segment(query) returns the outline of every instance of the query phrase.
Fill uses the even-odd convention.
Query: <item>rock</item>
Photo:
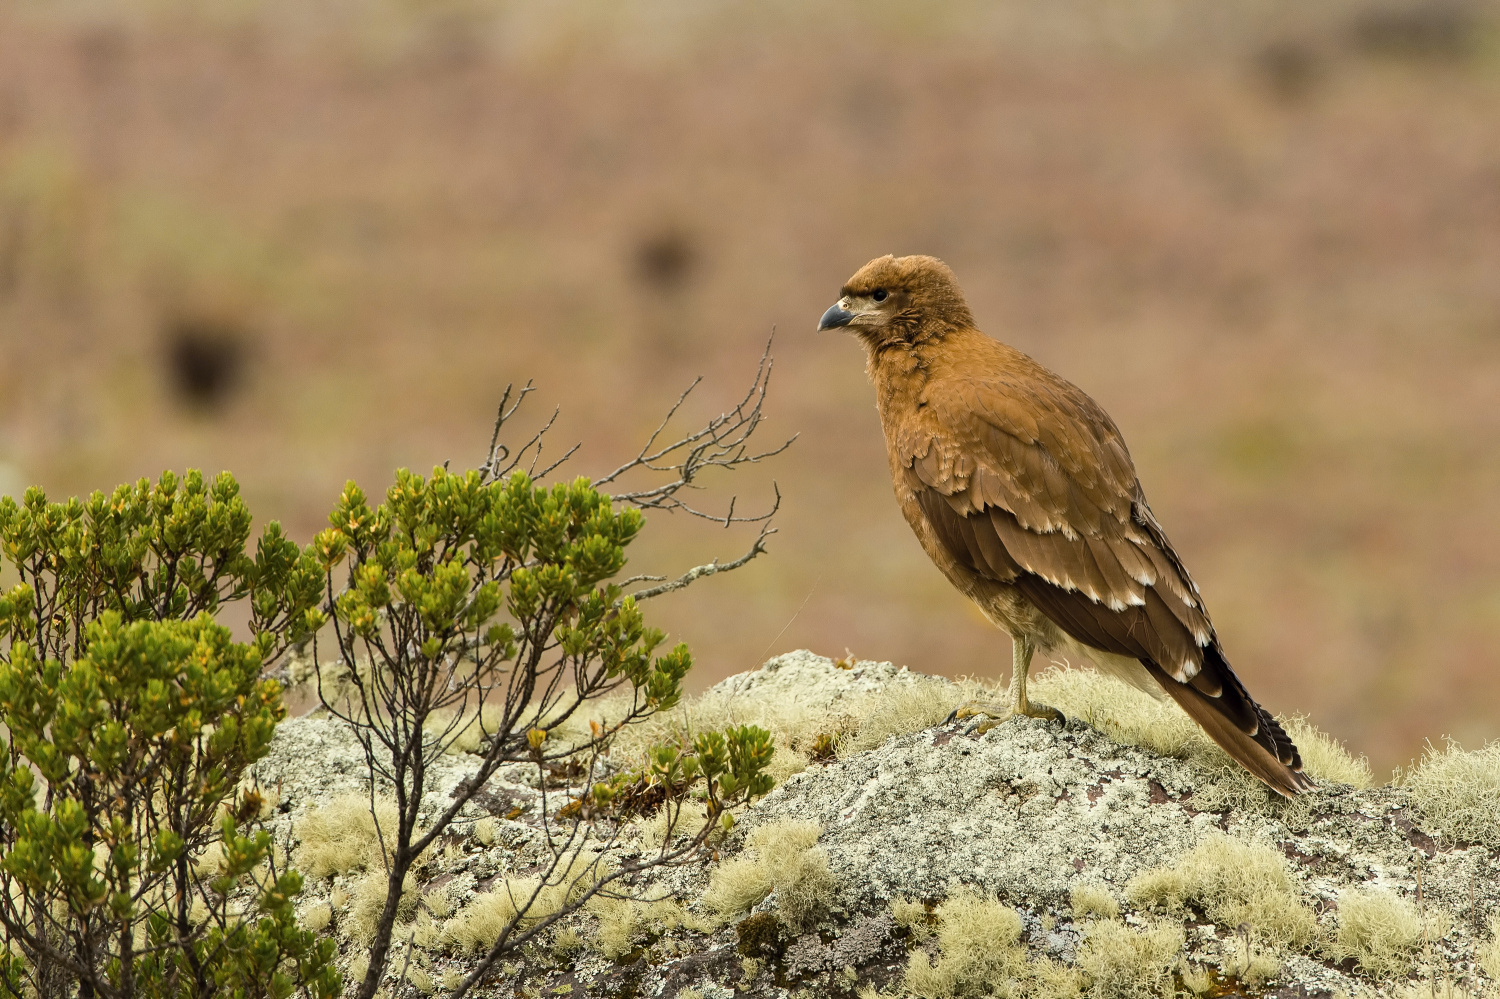
[[[761,668],[731,676],[712,687],[710,694],[757,700],[770,700],[780,704],[804,704],[834,712],[843,706],[869,696],[886,692],[894,685],[948,682],[939,678],[918,674],[886,662],[831,660],[805,650],[798,650],[769,660]]]
[[[1185,993],[1281,996],[1400,995],[1418,981],[1480,994],[1500,976],[1500,952],[1489,924],[1500,915],[1500,849],[1433,836],[1405,787],[1356,788],[1329,783],[1291,803],[1242,787],[1232,808],[1225,804],[1224,774],[1194,757],[1166,757],[1116,741],[1083,723],[1013,719],[978,735],[959,722],[896,735],[871,748],[807,766],[749,809],[713,859],[659,872],[634,887],[643,898],[672,898],[686,915],[657,922],[641,916],[628,952],[612,960],[587,944],[599,934],[601,909],[577,913],[566,924],[587,946],[561,956],[536,946],[512,960],[503,995],[522,986],[539,995],[572,984],[574,995],[850,995],[864,986],[900,996],[910,962],[919,962],[939,994],[1134,995],[1117,983],[1158,980]],[[758,829],[811,821],[822,827],[810,865],[826,864],[833,889],[819,898],[813,925],[788,925],[777,897],[798,887],[780,886],[749,912],[717,914],[703,902],[704,893]],[[867,712],[878,699],[923,685],[945,685],[955,704],[965,696],[958,686],[881,663],[840,664],[799,651],[722,682],[709,693],[717,702],[770,700],[839,712]],[[281,780],[286,797],[357,781],[358,769],[334,761],[310,780],[306,760],[320,752],[343,760],[353,745],[332,721],[292,720],[283,724],[261,782]],[[956,906],[972,897],[965,912],[1015,912],[1020,928],[1010,943],[1001,921],[970,960]],[[1391,921],[1340,922],[1339,903],[1357,891]],[[501,842],[484,853],[504,869],[517,869],[518,856]],[[508,804],[536,793],[515,778],[497,792]],[[437,783],[450,789],[465,769],[456,759]],[[454,954],[434,954],[432,968],[463,966]]]

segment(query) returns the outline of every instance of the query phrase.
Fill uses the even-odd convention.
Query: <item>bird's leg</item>
[[[1010,689],[1010,714],[1052,720],[1065,721],[1064,716],[1056,709],[1046,705],[1030,702],[1026,694],[1029,667],[1033,652],[1033,644],[1028,638],[1013,639],[1014,652],[1013,667]]]
[[[1009,705],[1001,705],[974,700],[960,705],[951,716],[949,720],[985,716],[985,720],[978,723],[974,730],[981,734],[1017,715],[1052,720],[1065,721],[1064,716],[1054,708],[1029,701],[1026,694],[1026,686],[1030,662],[1034,648],[1032,641],[1025,637],[1013,637],[1013,668],[1009,693]]]

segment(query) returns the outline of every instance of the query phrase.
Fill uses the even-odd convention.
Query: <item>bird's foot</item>
[[[957,721],[968,721],[964,729],[966,733],[982,734],[996,727],[1015,716],[1026,716],[1066,724],[1066,717],[1057,709],[1035,702],[1018,705],[1008,705],[979,701],[969,701],[958,706],[949,716],[946,723]]]

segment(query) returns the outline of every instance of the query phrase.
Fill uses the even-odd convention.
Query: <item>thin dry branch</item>
[[[655,586],[636,591],[630,595],[638,602],[687,587],[698,579],[739,568],[766,551],[766,541],[771,534],[777,533],[766,520],[762,525],[758,535],[747,552],[738,558],[728,562],[722,563],[715,559],[706,564],[696,566],[674,579]],[[778,489],[775,502],[767,518],[779,508],[780,498]]]
[[[751,385],[736,407],[709,420],[705,425],[670,443],[659,443],[667,427],[702,379],[695,379],[668,410],[664,418],[635,457],[593,482],[594,488],[602,488],[637,470],[671,475],[667,481],[645,488],[612,494],[614,499],[644,509],[677,511],[724,524],[766,522],[776,511],[779,501],[767,512],[746,516],[735,513],[737,497],[731,497],[727,512],[721,515],[701,510],[681,498],[682,490],[696,488],[695,481],[703,471],[713,468],[732,469],[760,462],[786,451],[797,435],[765,451],[753,451],[748,442],[763,418],[763,407],[773,365],[771,350],[774,339],[774,331],[764,350]]]
[[[699,376],[681,393],[635,456],[591,484],[597,489],[614,484],[633,473],[659,473],[669,477],[656,485],[611,494],[613,500],[645,510],[678,511],[729,527],[741,523],[761,524],[759,533],[746,553],[725,563],[716,558],[671,579],[664,575],[641,575],[622,581],[624,586],[645,582],[660,583],[631,594],[640,601],[684,588],[701,578],[739,568],[766,551],[767,538],[777,532],[769,524],[781,505],[779,489],[773,482],[774,498],[770,508],[750,515],[738,514],[738,495],[731,495],[724,514],[709,512],[682,499],[683,490],[701,489],[698,479],[706,470],[718,468],[727,470],[758,463],[782,453],[797,439],[795,434],[768,450],[754,451],[749,442],[761,422],[772,369],[774,328],[759,360],[752,383],[734,408],[709,419],[703,426],[665,444],[661,437],[703,379]],[[581,447],[576,443],[560,457],[538,471],[546,435],[560,415],[556,409],[543,426],[514,451],[501,442],[501,434],[535,386],[529,381],[518,393],[508,384],[499,405],[486,462],[479,468],[485,482],[502,478],[524,465],[532,479],[543,479],[567,462]]]
[[[548,421],[514,452],[500,440],[503,429],[519,409],[527,396],[537,390],[529,379],[512,400],[513,383],[507,385],[498,408],[486,460],[479,469],[483,481],[487,482],[503,478],[519,467],[525,461],[528,452],[532,452],[527,474],[534,474],[541,454],[544,436],[553,427],[561,408],[555,409]],[[543,477],[564,462],[580,446],[575,444],[563,457],[541,473]]]

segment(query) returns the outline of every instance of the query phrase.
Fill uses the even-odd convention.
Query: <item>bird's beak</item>
[[[824,313],[818,326],[818,330],[822,331],[846,326],[855,318],[855,314],[843,309],[840,304],[835,304]]]

